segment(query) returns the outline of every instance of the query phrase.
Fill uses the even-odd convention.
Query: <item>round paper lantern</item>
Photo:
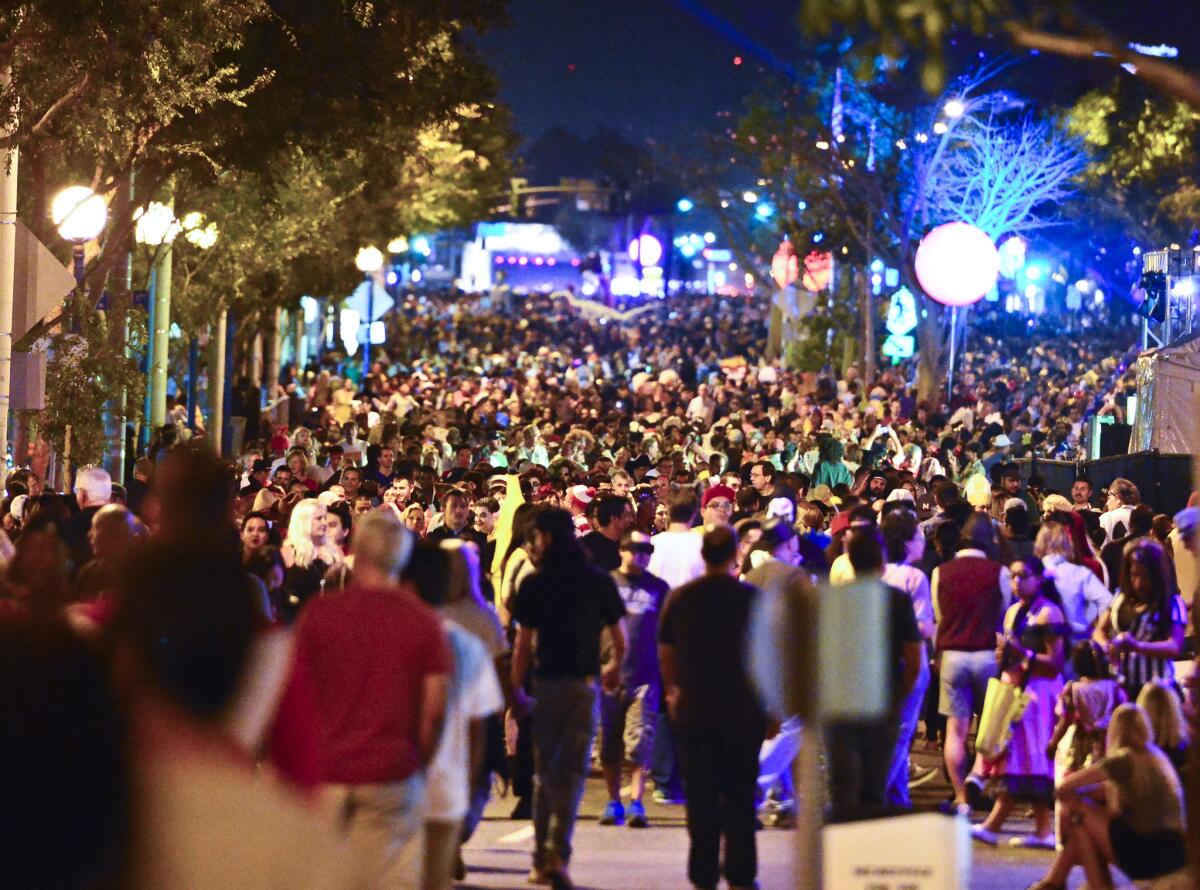
[[[628,252],[631,259],[644,267],[656,266],[663,257],[663,247],[660,241],[652,235],[643,233],[629,243]]]
[[[832,279],[833,263],[832,253],[815,251],[809,253],[805,258],[802,285],[807,291],[814,292],[822,291],[830,285]]]
[[[981,299],[995,286],[999,270],[999,258],[997,250],[989,237],[977,227],[964,222],[953,222],[936,227],[923,238],[916,252],[915,263],[916,274],[923,290],[933,299],[945,305],[954,307],[971,305]]]

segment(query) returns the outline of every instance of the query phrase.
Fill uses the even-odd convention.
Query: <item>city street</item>
[[[591,890],[666,890],[686,886],[687,837],[682,807],[660,805],[646,800],[651,825],[647,830],[599,826],[596,821],[606,804],[602,782],[595,776],[589,781],[576,832],[572,876],[580,888]],[[491,802],[485,821],[465,852],[469,870],[467,880],[457,885],[464,888],[525,888],[532,846],[532,824],[514,821],[507,818],[513,804],[511,797]],[[1051,858],[1051,853],[998,846],[994,848],[974,843],[971,890],[1022,890],[1042,876]],[[758,834],[759,884],[765,890],[794,886],[792,832],[767,828]],[[948,785],[939,779],[913,790],[917,807],[931,810],[948,792]],[[1015,820],[1006,827],[1005,838],[1029,832],[1030,820]],[[918,751],[914,757],[920,766],[933,766],[935,756]],[[1082,875],[1076,875],[1072,887],[1082,883]]]

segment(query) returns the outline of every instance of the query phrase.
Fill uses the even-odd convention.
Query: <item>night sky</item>
[[[774,64],[794,62],[803,50],[796,19],[798,0],[511,0],[510,26],[487,33],[479,42],[484,55],[501,79],[501,97],[513,108],[518,133],[529,141],[558,123],[585,137],[600,126],[620,131],[630,142],[654,141],[678,148],[716,125],[718,112],[737,110]],[[1184,41],[1182,61],[1194,68],[1200,51],[1200,0],[1159,0],[1146,6],[1122,0],[1085,0],[1084,5],[1125,36],[1147,43]],[[1104,63],[1065,62],[1043,58],[1025,66],[1013,87],[1042,93],[1040,101],[1069,102],[1075,95],[1111,76]]]

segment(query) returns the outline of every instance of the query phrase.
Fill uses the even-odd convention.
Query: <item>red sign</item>
[[[778,287],[782,289],[794,283],[799,278],[799,258],[791,242],[784,239],[772,258],[771,267],[772,276]]]
[[[833,257],[831,253],[814,251],[807,255],[804,261],[805,269],[801,285],[810,292],[818,292],[827,288],[831,282]]]

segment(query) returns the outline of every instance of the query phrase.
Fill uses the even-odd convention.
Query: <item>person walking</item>
[[[702,541],[705,575],[670,592],[659,625],[659,658],[666,699],[678,749],[686,794],[689,840],[688,876],[694,888],[716,888],[721,875],[720,850],[722,834],[725,840],[724,874],[731,890],[756,886],[757,864],[755,802],[759,755],[767,720],[746,671],[746,639],[756,589],[736,579],[737,535],[728,525],[706,527]]]
[[[573,887],[568,870],[574,826],[597,722],[596,676],[600,675],[606,691],[616,688],[626,643],[620,622],[626,611],[611,576],[590,566],[579,544],[571,514],[559,508],[543,507],[531,514],[526,545],[535,571],[523,580],[515,596],[512,613],[517,626],[512,667],[512,687],[519,711],[529,707],[524,687],[527,672],[533,667],[533,740],[535,765],[533,809],[535,841],[530,883],[551,885],[558,890]],[[607,628],[612,642],[613,659],[600,671],[601,632]]]
[[[349,588],[309,601],[295,629],[297,658],[303,662],[317,727],[319,756],[318,775],[324,799],[348,843],[357,868],[371,887],[416,888],[422,874],[425,771],[438,747],[454,663],[440,617],[400,583],[400,573],[413,553],[413,537],[390,512],[376,511],[365,515],[354,532],[354,577]]]

